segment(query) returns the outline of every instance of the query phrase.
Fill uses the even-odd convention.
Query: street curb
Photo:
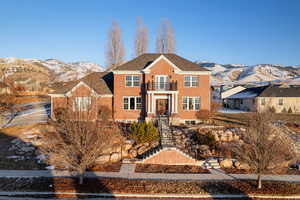
[[[107,197],[128,198],[170,198],[177,199],[187,198],[191,199],[208,198],[230,199],[247,198],[252,198],[273,199],[300,199],[300,195],[288,195],[290,196],[282,195],[264,195],[248,194],[250,195],[244,194],[235,194],[237,195],[231,194],[193,194],[195,195],[189,194],[136,194],[130,193],[126,194],[122,193],[87,193],[65,192],[0,192],[0,198],[3,197],[16,197],[24,195],[33,195],[31,196],[38,195],[71,195],[88,196]]]

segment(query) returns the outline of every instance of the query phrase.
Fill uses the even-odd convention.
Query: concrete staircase
[[[203,168],[208,169],[220,169],[220,167],[219,163],[217,159],[207,159],[202,165]]]

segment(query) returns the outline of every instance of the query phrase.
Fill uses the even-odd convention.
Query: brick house
[[[98,72],[92,73],[79,80],[68,82],[60,85],[50,94],[51,98],[51,114],[54,119],[53,111],[57,108],[66,106],[66,99],[72,99],[73,103],[73,109],[84,108],[92,103],[96,108],[101,105],[106,106],[112,110],[112,118],[117,121],[121,121],[125,122],[149,120],[155,119],[157,115],[166,115],[170,117],[171,121],[175,124],[194,121],[197,121],[196,113],[200,110],[210,110],[210,72],[194,63],[174,54],[144,54],[136,58],[115,68],[111,71],[107,72]],[[93,102],[90,97],[93,97]]]

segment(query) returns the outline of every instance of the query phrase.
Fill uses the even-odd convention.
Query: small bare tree
[[[15,106],[17,98],[17,89],[12,81],[9,80],[6,76],[6,71],[1,71],[0,74],[0,85],[2,89],[0,89],[1,90],[0,97],[0,117],[3,118],[5,118],[1,115],[8,112],[11,116],[14,114],[15,110]]]
[[[125,54],[125,52],[121,37],[121,29],[117,22],[113,20],[112,25],[108,33],[108,38],[106,54],[106,62],[108,70],[110,70],[121,64],[123,62]]]
[[[98,119],[99,113],[107,112],[107,107],[102,111],[99,110],[95,104],[96,100],[92,97],[85,97],[76,102],[73,98],[68,99],[67,107],[63,108],[57,109],[55,113],[56,117],[56,121],[50,122],[56,127],[56,131],[52,133],[48,133],[44,138],[45,143],[41,148],[41,152],[47,155],[47,162],[51,165],[64,167],[71,171],[77,172],[79,176],[79,184],[83,184],[83,178],[86,170],[94,165],[96,161],[106,148],[110,147],[116,143],[121,143],[123,139],[120,130],[116,124],[113,121]],[[105,115],[101,115],[100,118],[104,116]]]
[[[176,49],[175,44],[175,37],[173,28],[170,22],[171,21],[165,20],[161,23],[159,30],[156,42],[156,47],[157,53],[175,53]]]
[[[145,27],[141,19],[142,18],[137,18],[136,24],[137,24],[136,30],[135,43],[135,55],[136,57],[145,53],[148,51],[148,31],[147,27]]]
[[[286,139],[281,136],[278,129],[273,125],[273,119],[272,113],[260,113],[256,112],[258,113],[254,113],[249,122],[246,133],[243,137],[243,143],[236,144],[232,149],[234,156],[240,161],[248,164],[251,168],[257,175],[257,186],[259,190],[262,186],[262,174],[269,172],[279,167],[278,165],[285,161],[288,161],[292,159],[294,154],[293,150]]]
[[[217,113],[221,107],[221,104],[217,102],[213,101],[211,101],[211,103],[210,110],[201,110],[197,111],[196,115],[197,119],[202,120],[209,121],[207,122],[211,123],[212,118],[216,116]]]

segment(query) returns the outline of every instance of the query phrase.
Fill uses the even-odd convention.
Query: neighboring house
[[[296,113],[300,113],[300,86],[271,85],[267,86],[264,86],[251,88],[247,88],[237,93],[226,98],[227,106],[232,109],[238,109],[248,111],[254,111],[256,110],[261,111],[265,111],[271,109],[277,113],[285,112]]]
[[[224,90],[221,94],[221,98],[222,100],[227,98],[228,97],[233,95],[237,93],[246,89],[245,87],[241,86],[238,86],[234,87],[225,91]]]
[[[79,80],[66,83],[57,88],[50,94],[52,107],[52,118],[54,109],[65,106],[67,99],[73,99],[73,104],[87,105],[91,104],[108,106],[112,111],[114,120],[126,122],[147,120],[146,121],[155,119],[159,115],[168,115],[173,123],[183,123],[187,121],[197,121],[196,113],[200,110],[210,110],[210,72],[194,63],[174,54],[144,54],[124,64],[117,67],[110,72],[101,72],[93,73]],[[89,98],[92,94],[97,100],[92,103]]]

